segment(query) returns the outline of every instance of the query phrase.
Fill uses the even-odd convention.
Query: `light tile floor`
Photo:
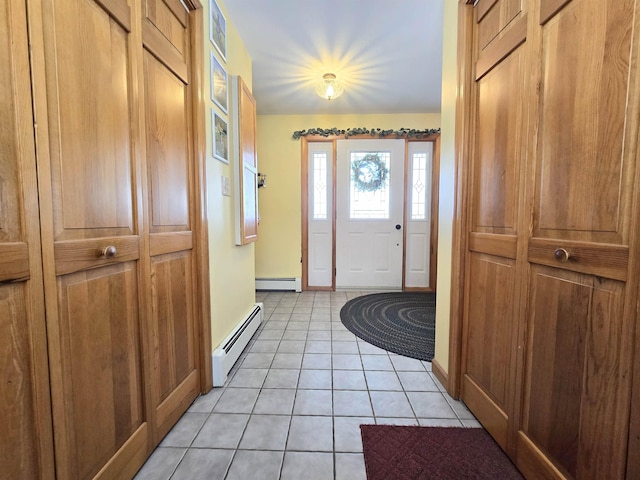
[[[136,476],[136,480],[190,479],[227,480],[297,480],[366,479],[359,424],[376,424],[480,427],[464,404],[451,398],[431,372],[431,363],[389,353],[357,338],[344,327],[339,318],[339,310],[348,299],[371,292],[257,292],[257,300],[264,303],[265,320],[231,372],[225,386],[198,398],[165,438]]]

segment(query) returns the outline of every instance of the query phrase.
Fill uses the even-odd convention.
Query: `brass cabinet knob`
[[[555,259],[562,263],[564,263],[568,261],[570,257],[570,254],[566,249],[562,248],[557,248],[554,253],[554,255]]]
[[[117,255],[117,249],[114,245],[110,245],[105,247],[102,251],[102,255],[107,258],[113,258]]]

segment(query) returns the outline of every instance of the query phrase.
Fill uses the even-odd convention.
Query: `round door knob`
[[[112,258],[116,256],[117,252],[117,248],[112,245],[110,245],[105,247],[102,251],[102,255],[106,257],[107,258]]]
[[[556,260],[563,263],[568,261],[570,257],[570,254],[566,249],[562,248],[557,248],[554,253],[554,256]]]
[[[400,230],[402,228],[400,224],[396,224],[395,227],[396,230]]]

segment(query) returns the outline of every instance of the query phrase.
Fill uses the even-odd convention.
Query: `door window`
[[[350,195],[350,219],[375,219],[388,220],[390,209],[390,189],[388,188],[390,171],[390,152],[351,152],[350,164],[351,168]]]

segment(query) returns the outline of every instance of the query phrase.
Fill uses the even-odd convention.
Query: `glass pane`
[[[327,153],[313,153],[313,220],[326,220],[328,215],[327,210]]]
[[[411,220],[426,220],[426,195],[427,173],[427,153],[416,153],[412,155],[412,179],[411,202]]]
[[[350,200],[350,219],[389,219],[390,199],[389,183],[390,167],[390,152],[352,152],[350,161],[351,169]]]

